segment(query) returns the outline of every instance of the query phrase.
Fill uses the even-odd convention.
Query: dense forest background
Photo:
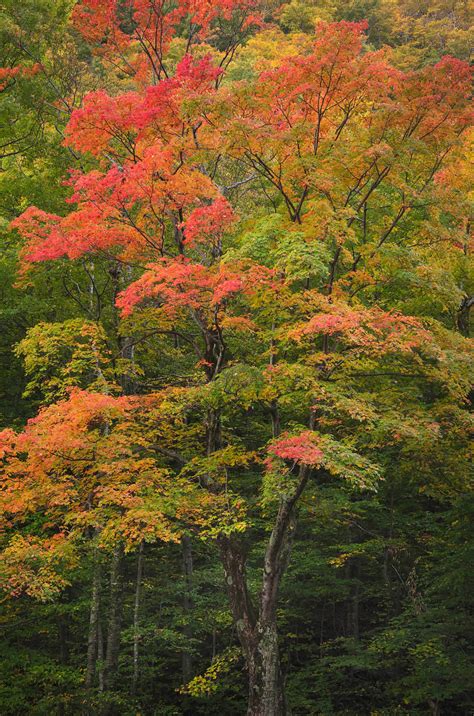
[[[474,285],[470,252],[472,168],[463,89],[455,98],[456,76],[430,73],[447,54],[463,77],[472,44],[472,4],[466,0],[305,0],[221,3],[223,9],[194,22],[176,21],[150,77],[148,39],[132,3],[59,0],[2,0],[0,7],[0,412],[2,476],[1,714],[71,714],[230,715],[246,713],[250,658],[229,573],[241,553],[250,597],[257,601],[266,546],[291,496],[295,470],[308,485],[284,528],[292,541],[278,557],[279,598],[274,604],[286,705],[256,706],[248,713],[315,715],[474,714],[474,500],[469,454],[472,355],[468,332]],[[226,70],[204,92],[195,76],[180,111],[202,117],[191,126],[197,152],[208,119],[212,152],[193,160],[225,197],[216,216],[206,213],[210,200],[188,174],[178,190],[200,198],[182,239],[188,209],[166,209],[156,220],[137,208],[138,198],[119,215],[148,241],[146,250],[120,238],[106,246],[91,216],[74,214],[67,228],[51,233],[50,215],[59,226],[90,189],[99,197],[98,171],[128,172],[126,162],[146,138],[125,123],[127,106],[103,98],[134,95],[133,106],[147,90],[168,82],[189,52]],[[247,280],[264,286],[226,314],[227,357],[213,367],[219,337],[188,324],[166,275],[160,279],[174,305],[163,317],[152,301],[136,312],[137,296],[124,292],[156,257],[150,247],[161,231],[162,246],[191,244],[191,259],[205,268],[228,255],[218,290],[232,297],[239,278],[224,272],[257,260],[285,284],[276,289],[262,272]],[[277,112],[271,98],[307,92],[292,85],[292,66],[303,74],[315,37],[323,71],[335,35],[347,57],[347,84],[357,72],[350,56],[373,57],[366,106],[347,109],[347,119],[324,130],[317,160],[292,161],[305,144],[305,124],[278,140],[278,127],[260,135],[262,125]],[[425,93],[403,138],[401,117],[416,93],[394,100],[398,72],[421,81]],[[169,117],[152,129],[175,151],[169,184],[182,175],[191,151],[183,140],[177,149]],[[370,144],[371,105],[382,93],[388,109],[386,144]],[[381,310],[398,317],[399,332],[379,345]],[[315,338],[301,325],[312,316],[308,306],[326,317]],[[362,146],[379,172],[372,188],[358,152]],[[300,411],[315,402],[319,410],[308,431]],[[155,3],[167,22],[180,3]],[[221,472],[231,484],[232,511],[220,488]],[[358,185],[343,207],[339,199],[359,171]],[[235,107],[253,122],[248,133],[232,114]],[[300,82],[309,87],[320,67],[316,62]],[[163,482],[154,490],[144,478],[154,470]],[[209,336],[215,341],[211,353],[196,354]],[[199,242],[200,231],[212,236],[212,250]],[[172,388],[157,406],[145,401]],[[191,286],[184,302],[202,301]],[[284,474],[284,495],[275,474],[279,465]],[[109,145],[103,133],[119,125]],[[277,440],[265,461],[261,449]],[[305,188],[295,209],[298,181]],[[32,205],[48,214],[27,214]],[[89,179],[72,187],[80,173]]]

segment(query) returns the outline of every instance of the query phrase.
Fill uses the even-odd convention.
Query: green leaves
[[[113,382],[114,376],[111,353],[107,345],[107,337],[102,327],[98,324],[80,319],[71,319],[62,323],[39,323],[28,331],[26,337],[16,346],[16,354],[24,359],[25,373],[30,378],[24,393],[25,397],[40,395],[43,401],[48,403],[65,397],[71,387],[87,387],[92,390],[109,392],[117,389]]]

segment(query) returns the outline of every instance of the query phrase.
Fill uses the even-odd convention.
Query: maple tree
[[[86,686],[111,690],[118,667],[120,608],[116,587],[124,554],[143,550],[143,545],[201,539],[219,550],[232,615],[248,674],[248,715],[271,716],[289,713],[278,627],[279,591],[288,566],[299,512],[326,488],[367,499],[408,463],[416,471],[425,495],[461,489],[468,459],[465,441],[472,349],[467,338],[447,329],[432,308],[417,310],[413,297],[418,286],[444,306],[441,289],[431,286],[428,273],[448,259],[462,276],[469,247],[465,178],[457,169],[473,114],[469,104],[470,66],[450,55],[419,69],[402,70],[391,63],[389,51],[366,48],[366,21],[319,22],[298,48],[269,26],[268,8],[254,0],[102,2],[87,0],[76,5],[71,19],[104,72],[116,82],[116,93],[102,87],[86,94],[79,108],[69,108],[63,143],[78,161],[69,171],[67,204],[52,211],[31,205],[10,223],[23,239],[21,281],[33,280],[42,265],[83,266],[90,283],[89,318],[37,323],[16,347],[30,381],[25,395],[40,395],[43,407],[21,432],[2,432],[5,587],[10,594],[52,599],[66,587],[83,553],[92,558],[93,570]],[[100,568],[104,554],[111,560],[109,639],[102,673],[99,642]],[[469,297],[464,286],[453,293],[465,302],[453,324],[467,334]],[[112,285],[106,311],[96,281],[96,266],[102,267]],[[258,551],[260,577],[249,580],[246,570]],[[459,445],[455,468],[441,455]],[[290,5],[276,15],[291,25]],[[190,694],[207,688],[188,678]],[[203,683],[226,667],[225,656]],[[33,521],[27,537],[18,533]]]

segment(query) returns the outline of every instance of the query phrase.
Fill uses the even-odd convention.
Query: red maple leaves
[[[297,435],[280,437],[277,441],[273,442],[269,448],[269,453],[277,457],[296,463],[314,467],[320,464],[323,458],[323,452],[319,444],[318,435],[310,430],[306,430]]]
[[[269,286],[275,279],[272,271],[259,266],[241,266],[232,268],[224,264],[214,267],[207,267],[201,264],[191,262],[184,258],[170,259],[165,259],[148,265],[142,276],[118,296],[117,305],[125,316],[130,314],[137,305],[148,299],[154,299],[167,316],[175,316],[179,310],[197,310],[211,313],[228,299],[240,293],[249,295],[265,283]]]

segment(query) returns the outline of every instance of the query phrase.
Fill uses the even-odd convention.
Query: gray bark
[[[92,589],[88,636],[87,663],[85,683],[87,688],[92,688],[94,684],[98,651],[98,628],[100,608],[101,575],[100,564],[96,555],[92,580]]]
[[[310,472],[309,468],[302,466],[299,473],[297,486],[293,494],[281,497],[275,524],[268,542],[265,554],[259,608],[255,610],[247,585],[245,551],[233,538],[221,537],[219,542],[231,607],[238,635],[246,662],[249,681],[249,691],[247,716],[288,716],[289,710],[286,701],[279,649],[276,611],[281,580],[288,563],[292,538],[295,526],[295,508],[309,478]]]
[[[110,590],[109,613],[106,652],[104,668],[104,689],[108,690],[112,689],[116,675],[118,663],[121,629],[122,605],[121,561],[122,555],[122,547],[119,545],[115,547],[112,557],[110,577]]]
[[[98,671],[98,675],[99,691],[102,692],[104,691],[104,638],[102,624],[101,620],[99,617],[98,630],[98,663],[99,667]]]
[[[193,558],[191,541],[189,537],[185,535],[182,539],[182,559],[184,583],[183,607],[185,623],[184,624],[183,631],[188,647],[192,636],[191,614],[193,607],[192,587],[193,573]],[[187,683],[192,679],[193,673],[193,668],[192,653],[190,649],[185,647],[182,654],[182,671],[183,683]]]
[[[138,554],[136,584],[134,605],[133,628],[133,667],[132,694],[136,693],[139,680],[139,653],[140,631],[140,616],[141,598],[143,571],[143,559],[144,545],[141,541]]]

